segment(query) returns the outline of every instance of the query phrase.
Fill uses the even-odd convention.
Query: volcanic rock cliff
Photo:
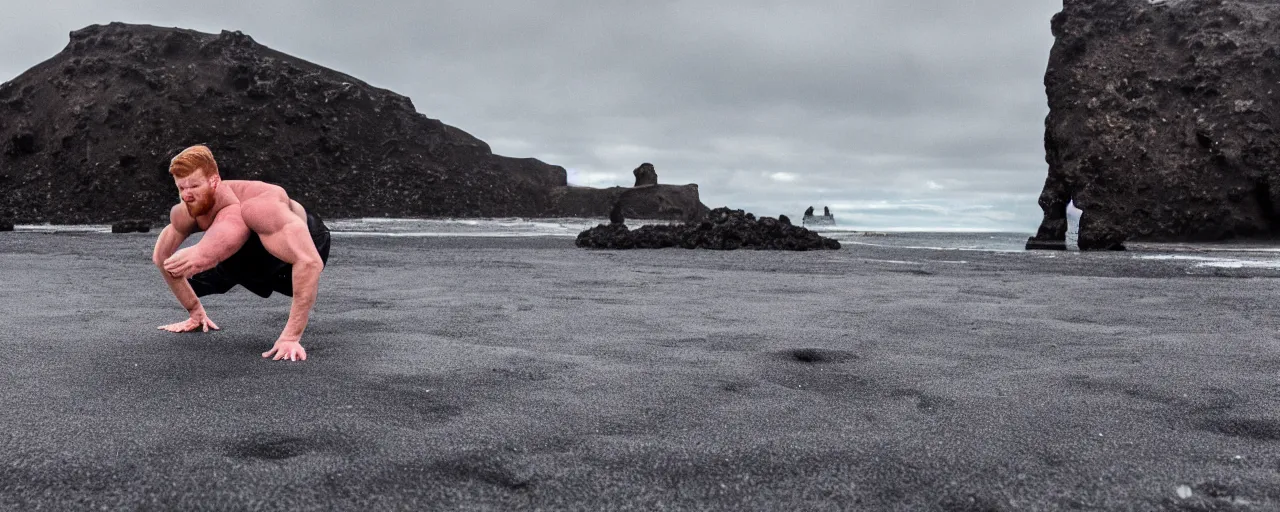
[[[1055,40],[1045,78],[1049,107],[1044,140],[1049,172],[1039,202],[1046,216],[1031,244],[1061,244],[1067,230],[1065,208],[1070,200],[1084,212],[1078,234],[1081,249],[1113,247],[1127,239],[1158,241],[1204,241],[1237,238],[1273,238],[1280,234],[1280,141],[1276,134],[1276,121],[1280,119],[1280,2],[1256,0],[1176,0],[1154,3],[1147,0],[1064,0],[1064,9],[1051,20]]]
[[[407,97],[369,85],[353,77],[271,50],[238,31],[215,35],[186,30],[114,23],[74,31],[65,50],[0,87],[0,218],[18,222],[91,223],[162,216],[177,199],[172,179],[167,174],[168,160],[186,146],[202,142],[212,147],[225,179],[256,179],[283,185],[295,199],[326,217],[397,216],[564,216],[558,200],[568,189],[565,169],[533,159],[494,155],[487,144],[459,129],[418,113]],[[613,192],[587,188],[577,194],[603,202],[591,209],[606,211],[613,205]],[[655,218],[685,219],[685,212],[635,212]],[[684,190],[673,201],[688,203]]]

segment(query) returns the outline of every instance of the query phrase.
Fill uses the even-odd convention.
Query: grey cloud
[[[149,0],[107,4],[82,0],[51,5],[4,2],[5,11],[25,13],[0,22],[0,76],[8,79],[62,49],[68,32],[89,24],[119,21],[191,28],[208,32],[240,29],[264,44],[411,97],[420,111],[489,141],[498,154],[537,157],[568,168],[571,176],[597,186],[631,184],[631,170],[641,162],[654,162],[664,183],[700,183],[705,203],[743,208],[764,215],[793,214],[818,201],[852,204],[883,201],[935,206],[887,220],[887,209],[861,217],[868,222],[911,221],[923,226],[954,224],[961,205],[989,206],[959,216],[979,227],[1032,231],[1040,217],[1035,201],[1046,172],[1042,150],[1043,117],[1047,112],[1042,79],[1052,39],[1047,22],[1060,3],[1022,0],[973,1],[815,0],[802,1],[724,0],[655,1],[485,0],[466,2],[256,2],[232,0],[219,4]]]

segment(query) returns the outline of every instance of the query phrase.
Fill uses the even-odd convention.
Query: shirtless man
[[[316,297],[319,277],[327,260],[330,242],[329,232],[320,219],[289,198],[284,188],[259,181],[221,180],[216,162],[207,146],[188,147],[172,159],[170,169],[182,201],[170,210],[170,223],[159,235],[152,257],[173,293],[190,315],[188,320],[158,327],[171,332],[219,329],[206,313],[198,297],[214,293],[224,293],[238,284],[265,298],[274,291],[293,297],[289,319],[273,347],[261,355],[276,360],[305,361],[306,353],[300,342]],[[197,231],[206,232],[198,244],[178,251],[184,240]]]

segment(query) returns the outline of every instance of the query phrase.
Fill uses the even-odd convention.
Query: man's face
[[[198,217],[210,211],[215,202],[215,193],[218,179],[214,177],[208,177],[200,170],[184,178],[175,178],[175,183],[179,190],[181,199],[192,217]]]

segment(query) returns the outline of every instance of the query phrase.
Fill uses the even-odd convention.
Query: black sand
[[[1280,324],[1274,317],[1278,271],[1193,268],[1188,261],[1143,261],[1130,254],[1000,253],[907,250],[854,246],[823,252],[590,251],[573,248],[571,239],[437,239],[335,238],[313,320],[304,339],[310,358],[305,364],[261,360],[288,315],[288,298],[261,299],[242,289],[204,301],[222,333],[174,335],[154,328],[184,317],[148,259],[154,235],[0,234],[0,508],[99,509],[543,508],[547,509],[1264,510],[1280,508]]]

